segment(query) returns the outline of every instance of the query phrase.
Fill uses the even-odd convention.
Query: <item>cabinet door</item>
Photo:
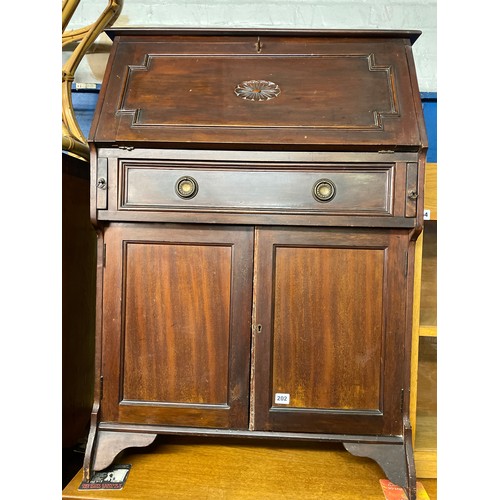
[[[105,232],[106,258],[103,295],[103,350],[102,369],[103,381],[102,420],[112,422],[222,428],[248,428],[248,403],[253,245],[253,228],[226,227],[113,224]]]
[[[253,395],[251,425],[256,430],[293,431],[346,434],[402,434],[402,402],[406,292],[407,233],[358,229],[287,229],[259,228],[256,233],[256,268]]]

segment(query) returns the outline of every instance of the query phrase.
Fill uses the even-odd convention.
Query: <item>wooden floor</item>
[[[132,464],[129,476],[123,489],[111,491],[78,491],[82,476],[81,469],[63,491],[62,499],[103,499],[112,498],[118,500],[196,499],[278,499],[385,500],[379,481],[385,477],[378,465],[372,460],[352,456],[337,444],[319,443],[252,441],[248,440],[159,436],[152,446],[127,450],[115,459],[115,464]],[[436,479],[419,479],[431,500],[437,500]]]

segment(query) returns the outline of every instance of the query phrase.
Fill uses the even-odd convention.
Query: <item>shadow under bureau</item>
[[[91,157],[91,218],[98,235],[95,396],[83,475],[106,468],[124,448],[149,445],[159,434],[340,441],[351,454],[375,458],[391,481],[404,487],[412,500],[416,497],[409,406],[414,243],[422,227],[422,203],[426,137],[411,47],[419,31],[349,31],[187,30],[133,28],[109,30],[113,43],[90,135]]]

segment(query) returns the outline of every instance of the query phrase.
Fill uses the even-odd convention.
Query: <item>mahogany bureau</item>
[[[422,227],[424,166],[427,143],[412,51],[418,31],[276,31],[137,29],[109,30],[114,40],[90,134],[91,158],[91,218],[98,234],[95,396],[83,475],[106,468],[125,447],[150,445],[157,434],[188,434],[342,442],[350,453],[375,459],[391,481],[404,487],[411,499],[415,499],[415,477],[409,414],[410,362],[414,243]]]

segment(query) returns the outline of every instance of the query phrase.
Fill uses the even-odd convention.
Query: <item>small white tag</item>
[[[425,209],[423,213],[423,219],[426,220],[430,220],[431,218],[431,211],[429,209]]]
[[[75,88],[78,89],[97,89],[97,84],[93,83],[75,83]]]
[[[275,396],[275,404],[290,404],[290,394],[282,393],[276,393]]]

